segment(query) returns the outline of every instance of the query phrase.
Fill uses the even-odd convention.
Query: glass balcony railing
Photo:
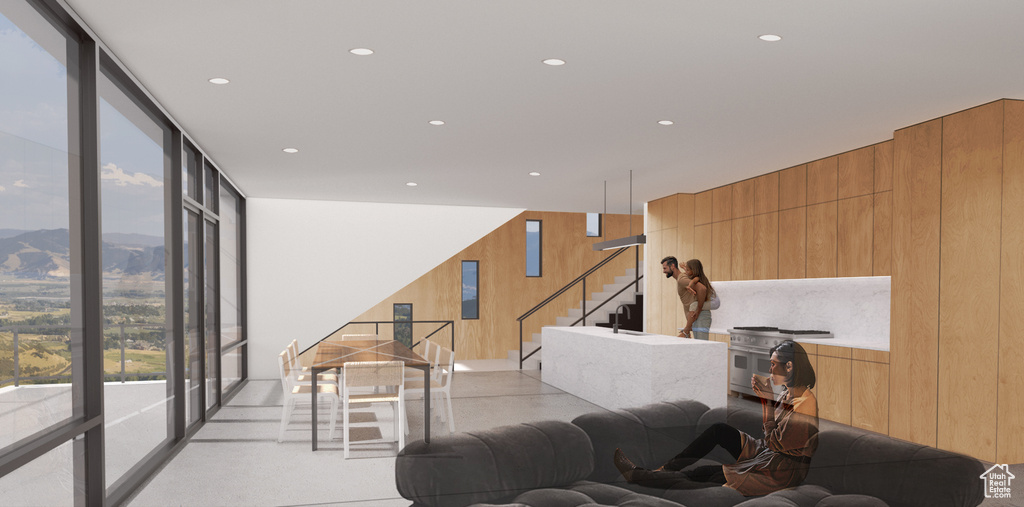
[[[11,386],[68,383],[72,382],[72,345],[71,332],[81,332],[79,328],[68,325],[11,325],[0,327],[0,388]],[[166,347],[164,338],[165,330],[163,326],[142,324],[122,323],[104,325],[104,377],[107,382],[127,382],[149,380],[166,380]]]

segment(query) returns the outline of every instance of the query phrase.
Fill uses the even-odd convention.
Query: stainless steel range
[[[833,334],[829,331],[811,330],[792,330],[763,326],[739,327],[728,329],[730,337],[729,362],[730,366],[729,377],[729,388],[734,391],[754,395],[750,385],[751,377],[754,373],[766,376],[770,376],[770,349],[786,340],[801,338],[810,339],[833,338]],[[777,385],[775,389],[777,393],[781,388]]]

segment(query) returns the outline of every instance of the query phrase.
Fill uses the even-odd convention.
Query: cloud
[[[116,186],[136,185],[135,186],[147,185],[151,187],[163,187],[163,182],[158,180],[147,174],[137,172],[131,175],[129,175],[122,169],[111,162],[102,166],[101,175],[101,180],[113,180]]]
[[[14,187],[21,188],[30,188],[30,186],[23,181],[25,180],[16,180],[13,185]]]

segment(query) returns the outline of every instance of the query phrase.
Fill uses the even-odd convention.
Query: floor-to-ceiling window
[[[244,378],[245,337],[244,328],[245,316],[242,302],[244,277],[242,258],[244,246],[244,202],[234,190],[224,184],[220,191],[219,223],[220,231],[220,295],[221,341],[222,353],[221,366],[222,390],[229,390]]]
[[[198,173],[202,163],[202,157],[190,145],[184,144],[182,157],[184,206],[183,217],[183,242],[184,246],[183,289],[185,338],[183,344],[183,356],[186,362],[184,376],[186,394],[186,421],[190,425],[201,420],[203,412],[202,389],[204,380],[202,334],[203,299],[202,270],[203,262],[202,249],[201,208],[195,203],[199,196]]]
[[[0,0],[0,413],[0,503],[4,505],[93,505],[122,502],[184,442],[246,379],[245,315],[244,198],[204,154],[200,144],[184,135],[128,73],[58,2],[47,0]]]
[[[82,342],[81,255],[77,240],[82,231],[72,220],[72,176],[77,169],[79,153],[71,139],[78,129],[70,120],[69,97],[78,93],[77,83],[68,76],[76,71],[77,41],[55,27],[27,3],[4,2],[0,4],[0,122],[0,456],[11,455],[46,438],[47,434],[82,416],[81,398]],[[82,492],[73,481],[73,445],[67,441],[42,452],[12,473],[0,476],[0,504],[32,503],[70,506]]]
[[[165,268],[168,240],[165,236],[165,175],[170,129],[150,116],[106,74],[102,73],[99,79],[100,154],[103,249],[102,254],[103,270],[104,369],[106,378],[104,400],[107,483],[109,487],[159,445],[171,438],[169,401],[173,396],[172,386],[167,380],[167,373],[174,368],[171,351],[173,336],[167,317],[169,282]]]

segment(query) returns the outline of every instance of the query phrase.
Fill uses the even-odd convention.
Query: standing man
[[[669,256],[662,259],[661,263],[666,277],[675,279],[677,284],[677,293],[683,305],[687,323],[685,328],[677,335],[680,337],[689,337],[692,325],[696,317],[693,306],[696,301],[697,290],[691,286],[694,282],[687,274],[682,272],[679,268],[678,260],[673,256]]]

